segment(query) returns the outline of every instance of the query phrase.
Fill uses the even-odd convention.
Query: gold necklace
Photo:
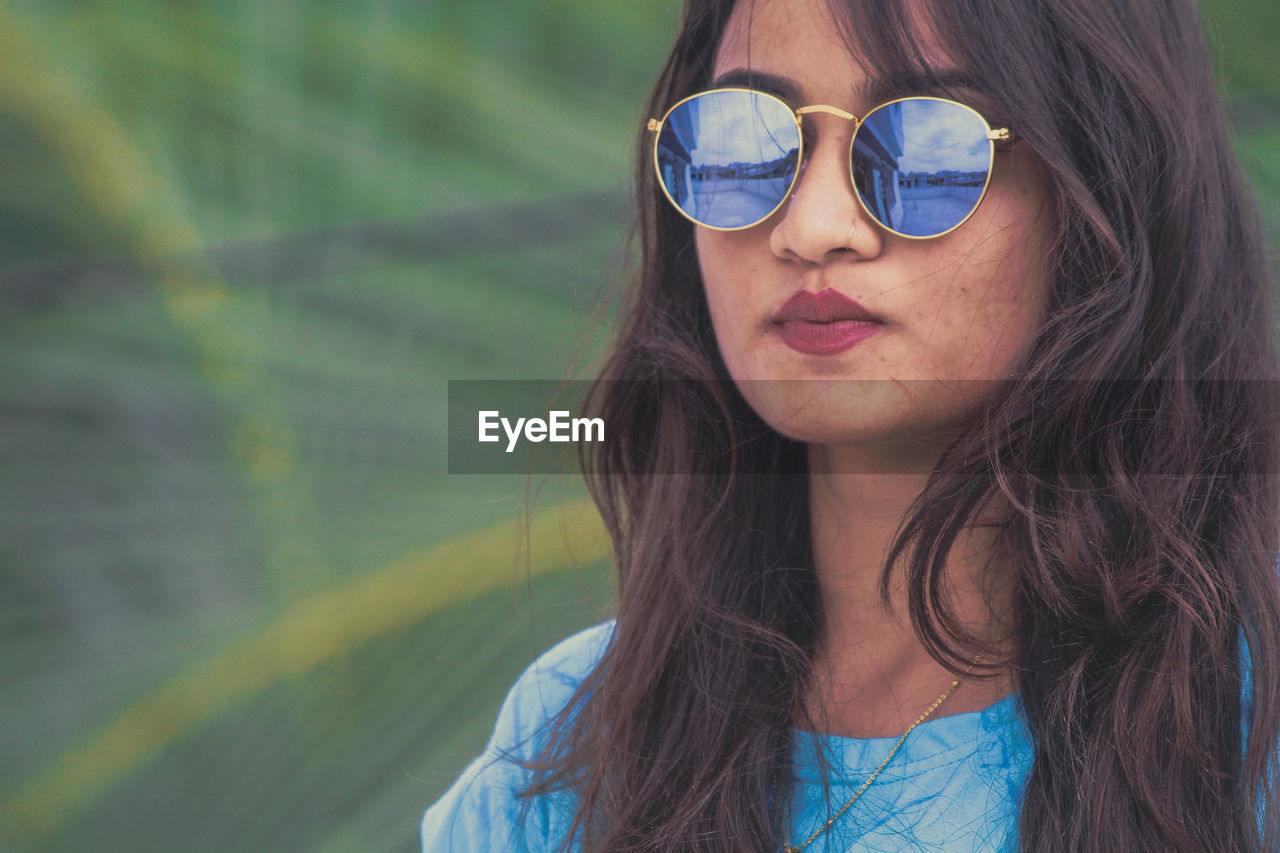
[[[954,680],[949,687],[899,738],[893,748],[871,775],[839,811],[822,826],[811,834],[803,843],[793,846],[787,842],[785,832],[783,838],[784,853],[799,853],[815,839],[829,829],[853,804],[870,785],[887,765],[911,731],[921,723],[947,699],[963,680],[981,660],[980,655],[965,671],[961,677]]]

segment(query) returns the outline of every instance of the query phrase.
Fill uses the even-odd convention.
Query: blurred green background
[[[583,377],[609,329],[607,294],[624,262],[630,169],[642,102],[679,17],[675,0],[493,0],[485,3],[0,0],[0,741],[0,850],[414,850],[419,817],[483,745],[505,692],[522,668],[561,637],[607,617],[612,586],[606,546],[579,484],[570,480],[448,476],[444,435],[447,379]],[[1280,200],[1280,17],[1270,0],[1213,0],[1205,7],[1241,157],[1256,185],[1275,241]],[[527,491],[538,498],[528,525],[517,524]]]

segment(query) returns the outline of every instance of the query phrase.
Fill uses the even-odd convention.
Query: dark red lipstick
[[[828,289],[816,295],[802,290],[785,303],[772,321],[785,343],[801,353],[822,355],[842,352],[880,329],[884,323],[857,303],[834,290]]]

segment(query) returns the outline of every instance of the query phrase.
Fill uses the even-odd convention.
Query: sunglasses
[[[708,228],[725,231],[746,229],[764,221],[780,208],[797,184],[804,151],[801,118],[809,113],[825,113],[855,122],[849,156],[850,174],[857,199],[868,215],[890,233],[912,239],[936,238],[955,230],[972,216],[988,191],[996,142],[1012,138],[1008,128],[993,129],[977,111],[956,101],[935,97],[907,97],[879,105],[860,118],[832,106],[816,105],[794,109],[775,95],[746,88],[719,88],[695,94],[674,104],[660,120],[650,118],[647,129],[655,131],[654,164],[664,194],[684,217]]]

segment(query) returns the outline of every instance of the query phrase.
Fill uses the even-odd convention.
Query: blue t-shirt
[[[807,853],[829,851],[1015,851],[1020,799],[1033,760],[1033,747],[1017,692],[985,709],[932,718],[916,726],[876,780],[834,825],[805,848]],[[500,755],[504,748],[523,758],[532,758],[545,740],[533,736],[544,721],[564,707],[605,650],[615,624],[610,620],[566,639],[541,656],[518,679],[505,700],[487,748],[466,769],[444,796],[427,810],[420,827],[424,853],[475,851],[551,851],[566,836],[575,806],[567,791],[531,801],[523,817],[516,793],[528,784],[529,773]],[[792,731],[795,762],[793,821],[787,840],[800,844],[848,800],[891,750],[898,737],[862,739]],[[1241,633],[1245,733],[1252,718],[1251,666]],[[824,799],[815,756],[825,749],[830,769],[831,799]]]

